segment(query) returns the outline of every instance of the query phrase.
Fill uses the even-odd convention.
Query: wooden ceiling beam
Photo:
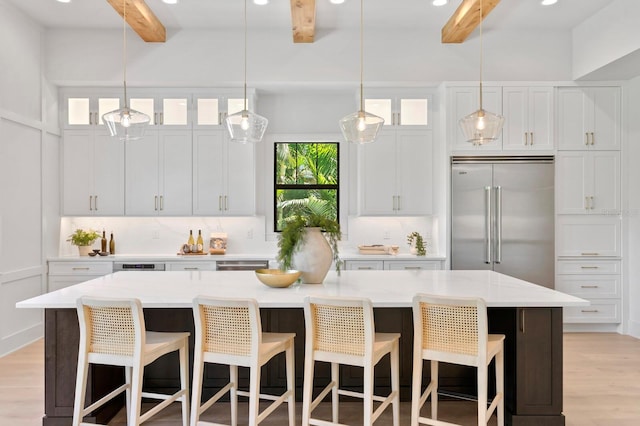
[[[442,43],[462,43],[474,30],[485,17],[493,10],[500,0],[463,0],[459,6],[442,29],[441,39]],[[480,5],[482,1],[483,16],[480,18]]]
[[[110,5],[119,13],[121,17],[124,15],[124,2],[126,1],[126,20],[130,27],[146,42],[166,42],[166,29],[146,3],[142,0],[107,0]]]
[[[291,8],[293,39],[294,43],[313,43],[315,35],[315,21],[316,9],[315,0],[290,0]]]

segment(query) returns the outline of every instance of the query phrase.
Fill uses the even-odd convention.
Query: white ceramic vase
[[[331,247],[327,240],[321,232],[321,228],[317,227],[310,227],[305,229],[303,239],[299,250],[294,253],[292,257],[292,263],[294,268],[302,272],[301,279],[303,284],[321,284],[326,276],[332,264],[333,254]]]
[[[78,247],[79,255],[82,256],[88,256],[91,251],[92,253],[92,247],[91,245],[88,245],[84,246],[76,246]]]

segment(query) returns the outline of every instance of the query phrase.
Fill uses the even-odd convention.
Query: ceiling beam
[[[294,43],[313,43],[315,34],[315,19],[316,11],[315,0],[290,0],[293,36]]]
[[[123,17],[124,11],[124,2],[126,1],[126,20],[130,27],[146,42],[166,42],[166,30],[164,26],[145,2],[144,0],[107,0],[110,5]]]
[[[460,5],[442,29],[441,39],[442,43],[462,43],[474,30],[485,17],[493,10],[500,0],[462,0]],[[483,16],[480,18],[480,5],[482,1]]]

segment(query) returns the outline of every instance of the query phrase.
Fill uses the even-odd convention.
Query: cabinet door
[[[390,215],[396,213],[396,154],[395,131],[383,129],[373,143],[358,147],[360,159],[360,179],[359,183],[360,209],[360,214],[367,215]]]
[[[432,213],[433,161],[432,147],[433,143],[431,130],[423,131],[398,131],[396,140],[397,168],[396,214],[407,215],[427,215]]]
[[[242,144],[226,141],[226,160],[225,165],[226,190],[224,202],[224,209],[225,214],[234,215],[251,215],[255,214],[255,187],[256,183],[255,168],[255,144]]]
[[[590,131],[593,132],[590,148],[598,150],[620,150],[620,88],[616,87],[593,87],[587,92],[593,106],[592,113],[589,118],[591,120]]]
[[[505,119],[503,130],[503,149],[508,150],[513,150],[524,149],[528,147],[530,137],[529,136],[530,129],[528,123],[529,119],[528,98],[528,90],[524,87],[503,87],[503,108]]]
[[[549,87],[534,87],[529,89],[528,104],[528,127],[530,134],[528,148],[534,150],[538,150],[553,149],[554,145],[554,106],[553,88]]]
[[[349,260],[345,262],[344,270],[383,270],[383,260]]]
[[[407,261],[395,260],[393,261],[384,261],[384,269],[387,270],[440,270],[440,261],[412,261],[414,260]]]
[[[110,136],[106,131],[97,131],[95,135],[94,144],[93,167],[94,195],[93,209],[95,215],[124,215],[124,210],[125,198],[124,191],[124,180],[125,176],[124,165],[124,141],[118,139]]]
[[[62,202],[62,214],[71,216],[75,215],[82,216],[93,214],[93,204],[92,200],[93,192],[93,140],[94,134],[93,130],[66,130],[63,135],[62,171],[63,175]]]
[[[450,133],[453,137],[451,144],[451,149],[455,151],[474,150],[490,151],[502,149],[502,132],[496,140],[480,146],[475,146],[466,141],[458,122],[462,118],[478,110],[479,106],[479,87],[474,87],[455,87],[451,89],[450,96],[450,120],[449,125]],[[502,114],[502,88],[498,87],[483,87],[483,109],[496,114]]]
[[[165,215],[183,216],[192,214],[192,139],[190,131],[159,131],[160,162],[159,187],[159,215]]]
[[[224,170],[222,164],[224,139],[225,137],[223,131],[214,131],[195,131],[193,141],[193,161],[194,165],[193,178],[193,212],[197,215],[220,215],[223,211],[223,200],[224,192],[223,182]],[[235,171],[245,171],[241,168]]]
[[[588,213],[588,197],[591,191],[591,169],[589,153],[584,151],[562,152],[557,152],[556,161],[556,173],[557,177],[556,186],[556,210],[558,214],[584,214]]]
[[[620,153],[617,151],[595,151],[590,153],[591,157],[592,171],[592,189],[589,201],[589,212],[597,214],[619,214],[620,208]]]
[[[621,222],[619,216],[588,215],[558,215],[556,229],[556,254],[560,257],[621,257]]]
[[[125,210],[127,215],[157,215],[159,210],[158,178],[159,170],[159,160],[158,137],[157,132],[153,131],[147,130],[144,137],[138,140],[130,141],[125,141],[125,162],[126,178],[125,182],[126,192],[126,199]]]

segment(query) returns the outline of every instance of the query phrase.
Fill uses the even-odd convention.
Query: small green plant
[[[298,216],[287,222],[279,236],[277,260],[280,262],[281,269],[286,270],[292,268],[292,262],[293,254],[301,249],[305,228],[311,227],[320,227],[328,241],[333,253],[333,260],[336,266],[336,270],[339,274],[341,267],[341,260],[339,259],[338,242],[341,238],[340,226],[338,222],[323,216],[313,214],[306,216]]]
[[[426,256],[426,251],[425,244],[422,236],[416,231],[415,231],[408,235],[407,236],[407,242],[410,246],[415,243],[416,252],[417,256]]]
[[[92,244],[96,240],[101,236],[95,231],[91,229],[85,231],[81,229],[77,229],[74,234],[73,232],[66,241],[70,241],[73,245],[80,246],[87,246]]]

